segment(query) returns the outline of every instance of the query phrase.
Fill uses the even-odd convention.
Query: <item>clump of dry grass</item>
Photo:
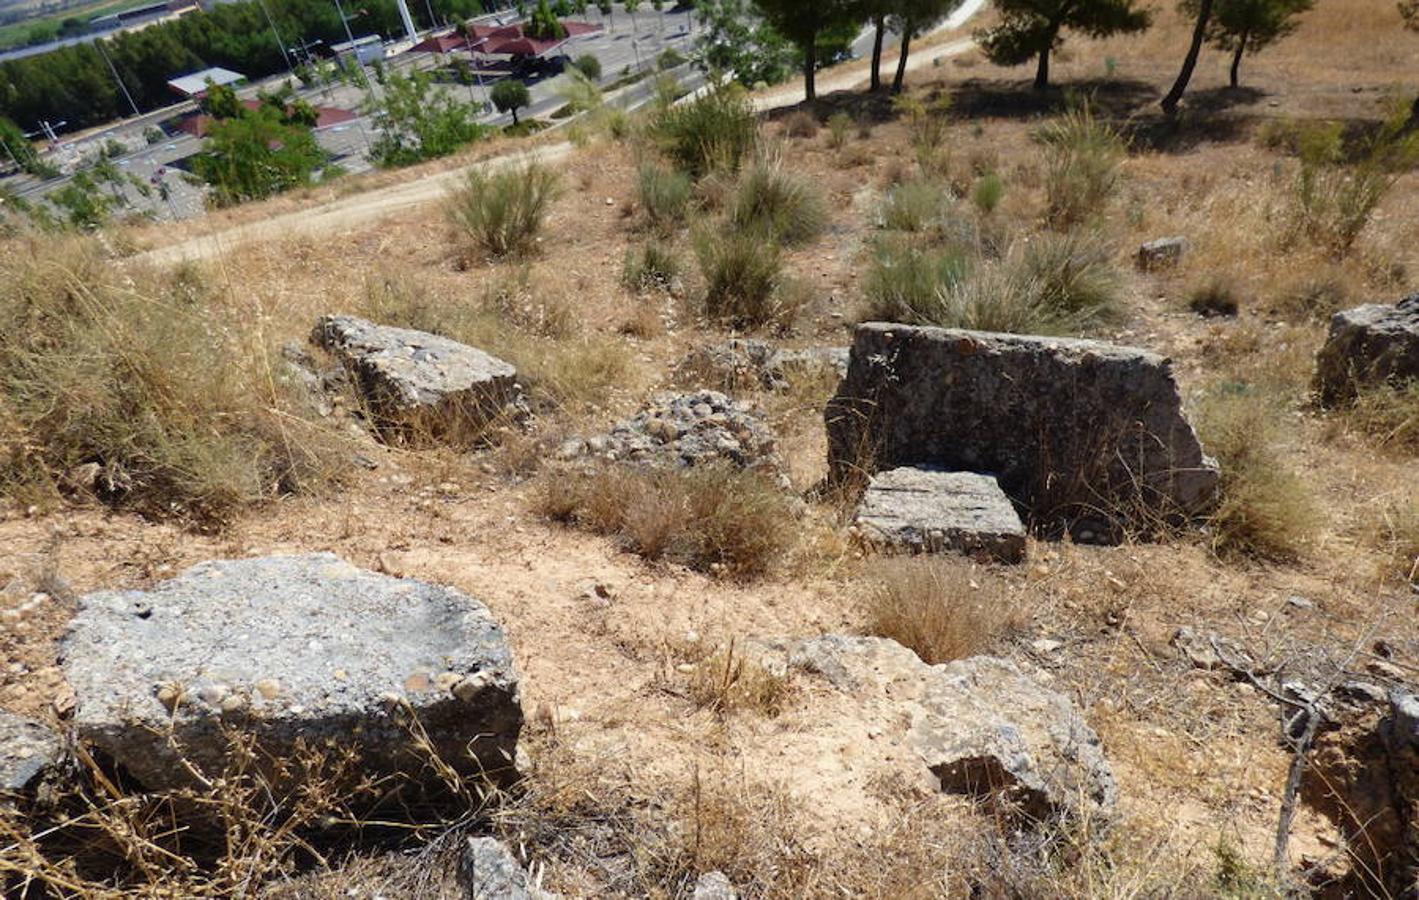
[[[533,501],[536,512],[549,518],[617,537],[629,550],[650,560],[666,560],[718,575],[740,578],[758,577],[780,561],[794,544],[795,518],[787,497],[762,476],[726,466],[714,465],[685,469],[610,467],[569,477],[562,473],[543,482]]]
[[[770,672],[758,660],[748,657],[732,638],[727,645],[693,661],[695,667],[689,682],[689,695],[695,706],[723,714],[734,711],[749,710],[772,716],[782,711],[788,692],[789,684],[785,676]]]
[[[93,240],[47,238],[44,244],[19,245],[0,262],[0,391],[0,488],[31,503],[66,495],[88,495],[150,515],[183,519],[204,527],[221,525],[238,510],[279,494],[317,488],[338,474],[345,462],[336,431],[308,412],[287,367],[260,327],[191,270],[169,280],[143,275],[127,279],[114,271]]]
[[[1419,584],[1419,490],[1410,489],[1382,507],[1377,535],[1380,548],[1390,559],[1388,569],[1392,574],[1413,584]]]
[[[1077,105],[1042,129],[1038,137],[1045,147],[1046,163],[1045,184],[1048,198],[1047,217],[1052,226],[1067,229],[1088,223],[1100,215],[1113,195],[1118,182],[1120,165],[1125,155],[1125,144],[1117,132],[1095,116],[1090,105]]]
[[[705,286],[703,300],[705,313],[711,319],[735,328],[754,329],[770,326],[785,326],[797,315],[799,304],[785,273],[783,255],[777,243],[759,234],[747,231],[703,232],[696,241],[696,252]]]
[[[533,279],[524,290],[516,287],[490,293],[481,303],[459,303],[446,298],[416,275],[394,272],[369,284],[359,313],[379,323],[437,334],[486,350],[514,364],[537,405],[552,408],[600,403],[615,389],[636,384],[635,366],[618,339],[594,334],[577,334],[576,315],[563,296],[543,288]]]
[[[1320,525],[1320,512],[1304,480],[1286,460],[1281,426],[1282,412],[1277,400],[1243,384],[1225,383],[1206,397],[1197,410],[1197,426],[1205,448],[1218,459],[1221,468],[1220,503],[1210,519],[1212,545],[1217,552],[1275,559],[1295,559],[1310,544]]]
[[[814,182],[785,170],[779,157],[765,155],[742,173],[729,210],[730,226],[737,230],[751,232],[761,241],[777,241],[789,245],[805,244],[817,237],[826,226],[828,217],[826,205]]]
[[[380,805],[394,798],[415,799],[407,783],[370,777],[353,749],[302,742],[282,755],[263,750],[249,734],[229,732],[228,764],[218,773],[193,769],[193,786],[148,793],[129,787],[119,773],[104,768],[80,745],[75,766],[45,802],[31,810],[0,803],[0,872],[18,897],[246,897],[302,871],[330,869],[339,862],[337,855],[363,841],[376,844],[446,829],[432,806],[421,810],[430,817],[421,820],[412,806],[403,806],[404,826],[384,829]],[[437,782],[448,773],[446,810],[476,812],[482,795],[477,787],[458,778],[440,759],[429,758]],[[431,749],[411,731],[411,746],[423,751]]]
[[[1410,452],[1419,452],[1419,381],[1400,385],[1378,385],[1358,392],[1354,400],[1343,412],[1343,418],[1350,426],[1367,435],[1380,446]]]
[[[937,664],[986,652],[995,642],[1022,624],[1022,613],[1002,577],[967,561],[943,557],[889,558],[874,565],[868,575],[869,585],[864,607],[865,630],[870,634],[891,639],[915,651],[924,662]]]

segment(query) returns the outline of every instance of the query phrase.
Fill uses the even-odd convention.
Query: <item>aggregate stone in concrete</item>
[[[229,747],[224,725],[253,734],[267,750],[279,755],[291,752],[298,740],[357,748],[366,772],[415,774],[428,770],[409,738],[410,722],[416,719],[444,760],[462,772],[510,773],[522,719],[515,668],[503,631],[483,604],[454,589],[362,570],[329,553],[203,563],[147,591],[106,591],[85,596],[62,644],[62,663],[77,700],[74,722],[79,737],[108,754],[149,788],[162,789],[190,783],[182,757],[210,776],[221,772]]]
[[[472,443],[485,438],[490,425],[517,420],[525,414],[513,366],[481,350],[443,337],[412,330],[379,325],[350,315],[327,315],[318,320],[311,340],[337,357],[350,372],[383,437],[406,442],[441,441],[456,444]]]
[[[873,475],[855,517],[860,536],[870,544],[909,552],[928,553],[954,552],[1009,563],[1023,562],[1026,550],[1025,529],[1017,513],[993,476],[966,472],[950,472],[924,468],[902,467]]]

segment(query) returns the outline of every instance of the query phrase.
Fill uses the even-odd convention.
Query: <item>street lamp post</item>
[[[103,57],[120,89],[127,100],[133,112],[135,118],[142,116],[132,97],[109,56],[103,46],[103,39],[99,38],[94,43],[100,54]]]

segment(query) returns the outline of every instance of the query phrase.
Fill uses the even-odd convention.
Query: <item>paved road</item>
[[[571,58],[590,53],[602,62],[604,84],[613,82],[628,72],[653,68],[663,50],[671,46],[688,53],[693,24],[688,11],[638,12],[633,26],[630,16],[620,10],[605,23],[593,8],[586,18],[605,27],[603,32],[574,39],[563,50]],[[206,190],[184,178],[184,161],[200,150],[202,141],[180,132],[177,136],[114,159],[120,169],[153,188],[148,198],[132,186],[122,191],[130,210],[162,220],[191,218],[205,213]],[[357,174],[373,168],[366,154],[377,132],[366,116],[354,121],[319,130],[316,138],[346,173]],[[497,113],[487,101],[488,92],[501,74],[491,65],[484,68],[488,78],[480,85],[442,85],[437,88],[455,97],[484,105],[487,111],[479,120],[494,127],[512,123],[512,116]],[[142,133],[145,128],[195,109],[192,103],[184,103],[122,122],[92,136],[99,145],[109,137]],[[298,91],[310,103],[358,110],[366,99],[362,88],[341,84]],[[522,117],[544,117],[561,106],[560,79],[544,78],[530,83],[533,103],[518,114]],[[24,175],[6,179],[7,186],[26,199],[37,200],[68,183],[67,177],[42,181]],[[433,68],[440,62],[433,54],[402,54],[387,62],[390,71],[400,73]],[[254,96],[260,90],[274,90],[289,79],[282,74],[241,90],[242,96]]]

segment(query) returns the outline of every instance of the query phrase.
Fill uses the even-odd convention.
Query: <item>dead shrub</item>
[[[577,475],[560,474],[543,482],[533,500],[533,508],[545,517],[615,537],[629,550],[650,560],[662,560],[682,564],[694,569],[733,578],[751,578],[766,573],[791,550],[796,530],[795,518],[787,497],[759,474],[719,465],[684,469],[610,467]]]
[[[288,367],[257,324],[219,300],[191,303],[189,297],[216,295],[191,272],[169,281],[141,274],[132,280],[111,268],[92,240],[46,238],[0,259],[0,391],[0,489],[33,503],[79,492],[153,516],[183,519],[203,527],[220,525],[240,509],[281,494],[316,488],[335,477],[345,465],[342,439],[309,410]]]
[[[301,741],[287,753],[275,754],[260,746],[249,734],[229,732],[228,762],[221,771],[203,772],[193,766],[193,786],[150,793],[130,788],[121,774],[105,768],[79,746],[74,768],[41,806],[24,811],[10,804],[0,804],[0,871],[15,897],[250,897],[303,872],[329,870],[354,848],[378,846],[447,830],[437,811],[466,811],[476,816],[488,793],[434,756],[428,757],[438,797],[394,778],[376,779],[364,771],[357,753],[347,747]],[[432,753],[417,724],[411,724],[410,745],[418,753]],[[395,808],[405,817],[399,827],[382,827],[395,820]]]
[[[1220,501],[1209,522],[1213,549],[1221,554],[1241,554],[1272,559],[1294,559],[1309,545],[1319,526],[1319,510],[1302,477],[1287,463],[1281,432],[1282,409],[1276,401],[1246,385],[1224,382],[1204,399],[1196,411],[1197,427],[1205,448],[1218,459],[1221,468]]]
[[[737,711],[747,710],[770,716],[776,715],[783,709],[789,686],[786,676],[771,673],[759,661],[747,656],[732,638],[728,645],[694,661],[695,667],[689,681],[689,695],[695,706],[722,714]]]
[[[1383,384],[1359,391],[1352,404],[1345,409],[1342,417],[1353,428],[1367,435],[1379,446],[1408,452],[1419,452],[1419,380],[1398,386]]]
[[[864,606],[866,632],[873,635],[891,639],[913,650],[927,664],[937,664],[987,652],[998,640],[1021,625],[1022,616],[1005,582],[997,575],[968,561],[942,557],[890,558],[878,561],[868,573],[868,593]]]
[[[810,139],[817,136],[819,129],[819,124],[816,118],[807,111],[800,110],[792,113],[784,119],[784,131],[787,136],[793,138]]]

